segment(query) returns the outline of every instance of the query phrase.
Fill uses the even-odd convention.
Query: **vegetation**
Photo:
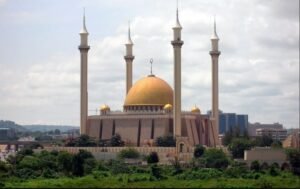
[[[281,171],[278,164],[274,164],[266,166],[253,161],[249,169],[245,164],[232,161],[230,161],[222,151],[217,149],[206,149],[202,156],[196,158],[189,164],[181,164],[177,158],[171,165],[157,165],[156,162],[157,153],[154,152],[148,155],[153,163],[148,165],[140,166],[126,164],[122,159],[105,161],[96,161],[90,152],[81,150],[76,154],[72,154],[65,152],[52,151],[52,152],[43,151],[36,153],[29,149],[25,149],[17,153],[16,157],[10,157],[7,162],[0,162],[0,187],[17,188],[17,187],[26,188],[33,188],[37,187],[46,188],[55,187],[74,188],[98,187],[123,188],[142,187],[153,188],[170,187],[174,188],[209,187],[215,188],[224,187],[236,187],[240,188],[249,187],[277,187],[281,188],[292,187],[297,188],[300,184],[300,177],[295,175],[290,171]],[[289,151],[293,166],[299,165],[298,151]],[[128,148],[121,154],[127,154],[122,157],[135,157],[134,149]]]
[[[194,157],[197,158],[201,157],[204,153],[205,151],[205,147],[204,147],[201,145],[196,145],[195,148],[194,153]]]
[[[126,148],[128,149],[121,150],[118,155],[119,158],[124,159],[126,158],[131,159],[136,159],[140,157],[140,155],[138,151],[133,148]]]
[[[235,158],[244,158],[244,150],[250,150],[253,145],[253,141],[252,143],[249,139],[243,138],[233,138],[228,146],[228,148],[231,153],[234,159]]]
[[[176,142],[174,137],[172,136],[162,136],[164,137],[160,137],[156,138],[155,144],[157,145],[155,146],[166,147],[174,147],[176,146]]]
[[[157,153],[156,152],[152,152],[145,158],[147,159],[147,163],[149,164],[158,163],[159,162],[159,158]]]

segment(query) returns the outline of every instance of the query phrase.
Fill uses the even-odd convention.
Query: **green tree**
[[[34,170],[38,170],[39,169],[41,164],[40,163],[40,159],[36,157],[28,155],[26,156],[22,159],[18,165],[18,168],[26,168]]]
[[[65,151],[61,151],[61,153],[60,151],[57,157],[58,166],[59,170],[63,172],[67,175],[69,175],[69,174],[72,170],[72,163],[73,155]]]
[[[274,140],[271,145],[272,148],[282,148],[282,142],[278,140]]]
[[[84,163],[85,159],[92,158],[94,158],[92,154],[91,153],[84,150],[79,150],[79,154],[78,152],[77,154],[73,156],[72,163],[72,171],[73,175],[78,176],[83,176],[84,174]]]
[[[86,175],[92,173],[93,170],[96,169],[97,163],[95,159],[96,158],[88,158],[84,160],[83,169],[84,167],[84,175]]]
[[[84,147],[96,146],[96,142],[91,138],[87,135],[81,135],[77,140],[75,143],[75,146]]]
[[[205,150],[203,157],[206,161],[206,167],[211,168],[227,168],[229,161],[226,155],[221,149],[212,148],[210,149]]]
[[[110,145],[114,147],[123,146],[124,146],[125,143],[124,142],[121,138],[122,137],[118,134],[114,134],[116,135],[113,135],[110,141]]]
[[[159,162],[159,158],[157,152],[151,152],[147,157],[147,163],[149,164],[158,163]]]
[[[157,137],[155,142],[156,144],[156,146],[165,147],[174,147],[176,146],[176,142],[174,137],[172,136],[164,136],[162,137]]]
[[[286,151],[288,159],[290,162],[292,169],[293,173],[297,175],[300,175],[300,150],[298,149],[287,149]]]
[[[233,138],[231,142],[228,147],[229,150],[232,154],[233,158],[243,158],[244,156],[244,151],[247,150],[251,149],[251,148],[253,145],[251,141],[244,138]]]
[[[256,171],[257,173],[260,169],[260,165],[259,161],[255,160],[256,161],[252,161],[250,167],[250,169]]]
[[[194,152],[194,157],[197,158],[201,157],[204,153],[205,149],[206,148],[201,145],[196,145]]]
[[[119,158],[124,159],[126,158],[133,159],[139,158],[140,155],[138,151],[133,148],[126,148],[128,149],[124,149],[119,152],[118,155]]]
[[[271,146],[271,145],[273,142],[273,140],[271,136],[267,135],[262,135],[261,137],[257,137],[255,142],[257,146],[263,147],[267,146]]]

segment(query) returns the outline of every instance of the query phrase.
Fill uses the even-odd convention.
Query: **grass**
[[[224,178],[201,180],[179,180],[174,177],[170,177],[166,179],[157,181],[153,181],[145,180],[145,174],[136,174],[132,175],[124,174],[122,175],[112,176],[96,178],[91,175],[79,178],[67,178],[67,177],[55,179],[46,179],[42,178],[32,179],[24,181],[20,181],[13,179],[9,180],[5,183],[5,187],[10,188],[96,188],[94,187],[101,188],[199,188],[203,187],[208,188],[266,188],[270,187],[275,188],[300,188],[300,178],[295,176],[287,178],[278,177],[264,176],[257,180],[253,179],[231,178]],[[139,181],[139,179],[133,179],[136,178],[141,178],[145,181]]]

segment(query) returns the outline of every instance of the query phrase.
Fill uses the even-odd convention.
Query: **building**
[[[176,22],[173,28],[173,39],[171,42],[174,54],[174,90],[166,81],[152,73],[152,69],[148,76],[143,77],[134,84],[132,84],[132,73],[134,56],[133,53],[133,43],[131,39],[130,26],[128,29],[128,40],[125,45],[126,49],[126,53],[124,57],[126,64],[126,84],[125,98],[122,112],[112,111],[108,105],[104,105],[100,107],[100,115],[88,115],[87,111],[88,93],[87,72],[88,60],[88,52],[90,48],[88,44],[88,34],[85,22],[85,15],[83,18],[83,29],[80,31],[81,41],[79,48],[81,55],[80,114],[80,130],[81,134],[85,134],[98,139],[109,139],[116,133],[120,134],[126,144],[136,146],[150,146],[157,137],[171,135],[175,137],[177,146],[180,146],[180,152],[187,146],[192,146],[197,144],[201,144],[209,146],[216,146],[219,144],[218,135],[218,107],[218,59],[220,52],[218,49],[218,43],[219,39],[216,32],[216,24],[214,21],[214,31],[211,40],[212,47],[210,53],[212,60],[212,89],[212,116],[202,115],[200,110],[197,106],[191,107],[191,111],[182,111],[181,106],[181,49],[184,43],[181,37],[181,33],[182,27],[179,21],[178,8],[176,14]]]
[[[282,143],[283,147],[286,148],[293,148],[300,149],[300,130],[298,129],[293,129],[293,130],[288,136]]]
[[[219,134],[222,135],[234,128],[238,128],[240,132],[240,133],[244,133],[248,126],[248,115],[244,114],[229,113],[225,113],[221,111],[219,111]],[[207,113],[208,117],[211,113],[211,111],[208,111]]]
[[[256,136],[260,137],[263,136],[271,136],[273,140],[277,140],[282,141],[286,139],[287,135],[287,130],[285,129],[279,129],[263,128],[259,128],[261,129],[256,129]]]
[[[248,135],[252,137],[256,137],[257,133],[256,130],[259,129],[283,129],[283,125],[278,123],[268,124],[264,124],[256,122],[257,123],[251,124],[253,123],[249,123],[247,130],[248,131]]]

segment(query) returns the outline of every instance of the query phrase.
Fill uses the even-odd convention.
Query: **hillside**
[[[0,120],[0,128],[11,128],[17,131],[18,132],[23,132],[27,131],[26,128],[22,127],[24,126],[19,125],[12,121],[2,120]]]
[[[62,132],[66,132],[66,131],[75,129],[79,129],[79,127],[78,126],[74,126],[58,125],[21,125],[25,128],[30,131],[35,132],[33,131],[38,131],[45,132],[53,130],[58,129]]]

